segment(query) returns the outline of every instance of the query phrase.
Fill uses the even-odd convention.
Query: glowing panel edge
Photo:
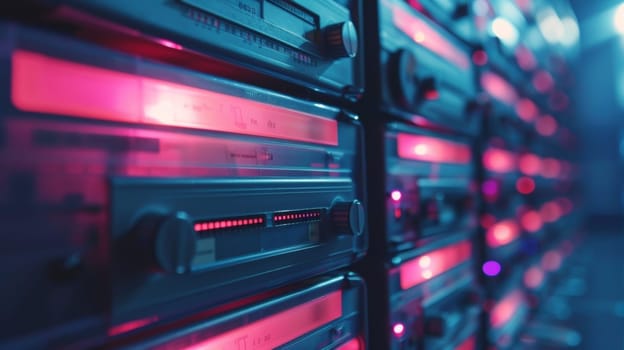
[[[262,347],[255,347],[259,344],[254,344],[253,348],[271,349],[279,347],[324,325],[341,317],[342,313],[342,291],[336,291],[281,312],[215,336],[185,348],[185,350],[200,350],[223,349],[230,350],[244,349],[252,347],[251,341],[262,340]]]
[[[468,241],[463,241],[458,243],[429,252],[417,258],[407,261],[400,266],[400,281],[401,289],[406,290],[424,282],[445,272],[469,260],[472,254],[472,244]]]
[[[337,122],[308,113],[180,84],[116,71],[64,60],[24,50],[16,50],[12,57],[12,80],[11,91],[13,104],[19,109],[25,111],[57,114],[76,117],[121,122],[174,126],[266,137],[328,145],[338,145]]]

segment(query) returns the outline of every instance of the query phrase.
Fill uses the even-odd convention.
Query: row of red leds
[[[194,224],[194,230],[197,232],[217,230],[223,229],[234,228],[238,228],[250,226],[255,226],[262,225],[266,222],[263,216],[255,216],[257,217],[238,218],[226,219],[222,219],[207,221],[198,222]]]
[[[296,213],[280,214],[276,214],[273,218],[274,222],[288,221],[292,220],[311,219],[319,219],[321,215],[321,213],[317,211],[313,212],[304,212]]]

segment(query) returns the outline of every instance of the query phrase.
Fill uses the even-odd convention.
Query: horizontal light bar
[[[324,325],[341,317],[342,313],[342,291],[336,291],[329,294],[251,323],[212,337],[185,348],[185,350],[212,350],[216,349],[225,350],[254,349],[273,349],[281,346]],[[261,341],[261,347],[255,342]]]
[[[288,211],[282,212],[278,212],[273,215],[273,221],[274,225],[278,225],[295,223],[306,222],[318,221],[321,219],[322,209],[310,209],[308,210]]]
[[[469,260],[472,254],[472,244],[468,241],[464,241],[430,252],[415,259],[406,262],[400,266],[400,284],[402,289],[406,290],[426,281],[447,271]]]
[[[290,109],[176,83],[111,70],[63,60],[28,51],[18,50],[12,55],[12,81],[11,90],[13,103],[19,110],[110,121],[173,126],[274,138],[328,145],[338,145],[337,121]]]
[[[426,48],[455,65],[463,70],[467,70],[470,66],[470,60],[468,55],[458,48],[445,38],[439,34],[440,29],[434,28],[424,20],[412,14],[410,9],[404,8],[402,4],[394,4],[392,8],[393,24],[417,44]]]
[[[208,232],[232,229],[237,229],[255,227],[261,227],[265,226],[266,220],[264,215],[256,215],[256,216],[225,218],[200,221],[194,223],[194,230],[197,232]]]
[[[470,148],[466,145],[432,137],[399,133],[397,136],[397,148],[398,156],[405,159],[419,160],[421,161],[447,163],[465,164],[470,162],[472,156]]]

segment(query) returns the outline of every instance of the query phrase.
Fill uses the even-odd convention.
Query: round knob
[[[355,235],[359,235],[363,233],[365,225],[365,212],[363,206],[359,200],[356,199],[349,202],[344,201],[336,202],[331,209],[331,221],[337,233],[345,233]]]
[[[356,56],[358,44],[358,36],[354,25],[350,20],[345,22],[337,23],[327,26],[324,31],[325,41],[327,53],[331,56],[337,58],[348,57],[352,58]]]
[[[188,215],[184,212],[176,212],[169,214],[148,214],[143,216],[139,222],[138,228],[141,239],[147,246],[142,248],[151,249],[149,258],[151,266],[155,265],[159,269],[169,273],[182,274],[190,271],[192,262],[196,254],[197,236],[193,229],[192,223]]]
[[[438,338],[444,337],[446,330],[446,321],[444,317],[438,316],[430,316],[425,319],[424,326],[424,332],[426,336]]]
[[[400,106],[409,110],[413,110],[418,102],[418,95],[419,87],[416,78],[417,61],[415,55],[410,51],[403,49],[399,49],[391,55],[388,62],[389,76],[389,89],[396,103]]]

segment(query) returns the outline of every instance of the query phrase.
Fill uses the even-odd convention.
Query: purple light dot
[[[492,179],[488,180],[487,180],[482,183],[482,192],[484,195],[492,197],[492,196],[496,196],[499,192],[499,185],[497,181]]]
[[[483,273],[488,276],[497,276],[501,271],[501,265],[496,261],[487,261],[483,264],[482,269]]]

